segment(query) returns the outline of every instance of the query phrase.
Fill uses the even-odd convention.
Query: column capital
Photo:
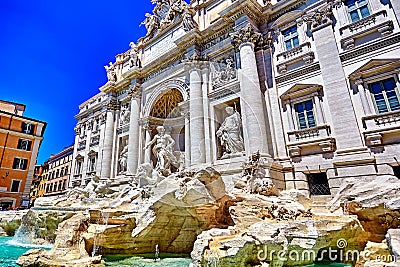
[[[257,32],[252,26],[248,25],[231,34],[232,42],[233,46],[237,48],[244,44],[252,44],[254,48],[257,44],[258,46],[260,42],[262,42],[263,37],[261,33]]]
[[[317,10],[311,11],[305,14],[302,18],[302,20],[308,23],[311,27],[311,32],[313,32],[333,24],[332,18],[333,16],[332,9],[334,5],[335,4],[328,4]],[[333,1],[331,2],[335,2],[337,1]]]
[[[112,99],[108,101],[107,106],[107,111],[112,111],[119,110],[120,106],[120,104],[118,100]]]
[[[184,62],[187,69],[187,70],[191,71],[204,69],[209,67],[209,60],[207,56],[201,56],[196,53],[191,56],[185,59]]]
[[[141,88],[141,84],[137,83],[130,85],[128,90],[127,92],[131,99],[137,99],[141,98],[142,91]]]

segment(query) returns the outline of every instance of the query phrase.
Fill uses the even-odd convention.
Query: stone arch
[[[178,89],[173,88],[166,91],[161,95],[159,97],[155,102],[151,109],[150,116],[153,117],[163,119],[180,117],[180,113],[178,108],[178,104],[183,101],[183,97],[181,93]]]
[[[182,97],[182,101],[186,101],[188,98],[188,93],[189,89],[188,85],[184,82],[179,80],[169,80],[162,83],[155,88],[153,92],[149,97],[144,107],[144,117],[151,116],[151,112],[153,107],[156,103],[164,94],[173,89],[174,89],[180,92]]]

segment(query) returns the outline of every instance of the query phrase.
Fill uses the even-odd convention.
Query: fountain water
[[[91,255],[93,257],[95,256],[99,249],[98,242],[98,238],[101,238],[101,234],[107,229],[109,216],[110,216],[110,213],[105,211],[100,211],[100,215],[97,221],[96,231],[94,235],[93,248]]]

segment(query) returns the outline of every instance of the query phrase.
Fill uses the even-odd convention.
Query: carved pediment
[[[294,11],[288,12],[281,16],[276,20],[274,22],[271,26],[272,29],[280,29],[283,27],[287,26],[292,23],[297,19],[304,15],[304,11],[296,10]]]
[[[288,101],[288,100],[298,98],[307,95],[311,95],[317,93],[317,94],[321,94],[322,90],[322,86],[317,84],[296,84],[293,86],[284,93],[280,97],[283,102]]]
[[[353,80],[358,78],[362,78],[373,75],[380,72],[380,73],[389,71],[398,68],[400,68],[400,59],[373,59],[368,62],[359,68],[357,69],[349,75],[349,79]]]

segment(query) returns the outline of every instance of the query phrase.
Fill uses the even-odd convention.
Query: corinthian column
[[[232,36],[233,40],[233,45],[239,48],[241,64],[241,68],[239,76],[241,91],[240,98],[240,102],[242,114],[245,149],[248,155],[259,150],[263,155],[268,154],[267,134],[265,113],[264,112],[263,95],[261,91],[257,67],[256,56],[254,50],[256,43],[258,43],[261,37],[261,34],[256,32],[251,26],[246,26],[238,31]]]
[[[132,85],[128,92],[131,98],[130,124],[129,127],[129,142],[127,156],[127,174],[135,174],[138,166],[139,154],[139,130],[140,106],[141,90],[138,84]]]
[[[189,68],[190,80],[190,98],[189,102],[190,122],[190,147],[191,155],[190,159],[191,165],[205,163],[205,149],[204,145],[205,141],[204,118],[203,95],[202,90],[201,67],[203,62],[196,60],[192,60],[186,64]]]
[[[114,115],[115,111],[118,107],[118,101],[114,99],[110,100],[107,106],[106,122],[103,146],[103,152],[102,150],[103,155],[102,159],[101,176],[103,178],[110,178],[111,170],[112,156],[113,144],[114,122]]]

